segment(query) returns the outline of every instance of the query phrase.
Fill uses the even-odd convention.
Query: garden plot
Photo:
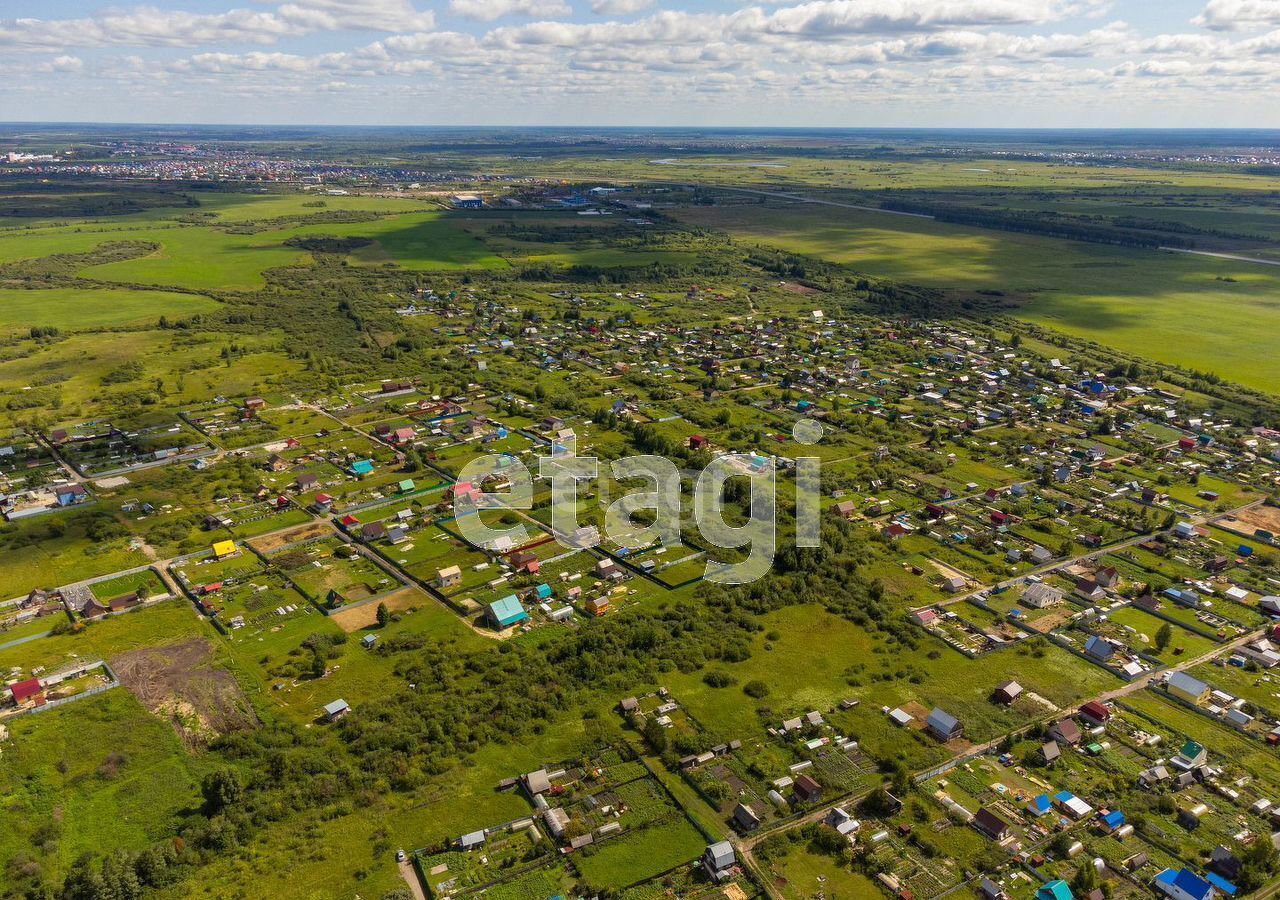
[[[412,576],[434,587],[446,596],[452,597],[468,590],[475,589],[502,574],[485,553],[474,549],[458,536],[436,523],[407,529],[408,540],[397,545],[377,544],[376,548],[379,553]],[[439,572],[454,567],[459,569],[458,580],[441,580]]]
[[[497,828],[485,829],[483,845],[476,849],[464,850],[453,847],[447,850],[419,851],[416,860],[424,876],[432,897],[443,898],[464,895],[487,889],[486,896],[491,896],[494,890],[517,897],[533,885],[555,885],[546,871],[556,863],[551,848],[542,841],[541,833],[531,819],[525,819]]]
[[[272,498],[245,504],[233,505],[229,503],[216,510],[213,514],[219,526],[238,538],[248,538],[307,522],[312,518],[304,509],[286,498],[283,504],[277,496]]]
[[[105,605],[112,600],[130,595],[134,595],[143,600],[159,598],[168,595],[169,590],[155,572],[149,568],[126,575],[93,582],[87,587],[94,597]]]
[[[220,587],[210,590],[206,587],[200,595],[200,609],[221,624],[221,628],[233,633],[244,628],[246,636],[285,619],[314,614],[314,608],[305,596],[292,587],[282,575],[273,571],[263,571],[236,581],[223,581]]]
[[[694,549],[683,543],[669,544],[655,544],[641,548],[629,548],[605,543],[606,547],[622,560],[671,589],[702,579],[706,569],[707,559],[705,551]]]
[[[16,429],[0,436],[0,494],[11,494],[39,488],[59,479],[62,473],[48,450],[24,431]]]
[[[971,657],[993,651],[1027,638],[1029,633],[976,604],[968,603],[933,610],[934,616],[923,627],[955,649]]]
[[[314,602],[330,609],[337,609],[345,605],[372,599],[400,588],[402,583],[392,578],[356,548],[335,536],[321,538],[281,549],[269,556],[272,565],[281,571],[297,590]]]

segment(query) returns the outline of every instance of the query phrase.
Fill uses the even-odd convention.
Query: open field
[[[682,209],[677,214],[686,221],[723,230],[742,240],[841,263],[871,275],[955,292],[998,291],[1015,306],[1014,315],[1157,361],[1165,361],[1218,375],[1261,390],[1274,391],[1280,372],[1269,349],[1269,336],[1280,329],[1280,271],[1246,263],[979,229],[888,214],[806,204],[764,204]]]
[[[197,295],[147,291],[99,289],[74,290],[73,289],[26,290],[0,290],[0,331],[21,332],[33,326],[54,327],[64,331],[73,331],[93,328],[153,324],[162,316],[178,318],[217,309],[217,304],[208,298]]]

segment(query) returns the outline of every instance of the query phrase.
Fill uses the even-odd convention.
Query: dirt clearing
[[[1260,505],[1240,512],[1234,516],[1224,517],[1221,521],[1234,527],[1238,530],[1246,532],[1259,529],[1280,535],[1280,508]]]
[[[131,691],[149,711],[169,721],[188,746],[200,748],[219,735],[256,726],[259,722],[232,675],[214,663],[211,644],[202,638],[164,647],[130,651],[114,658],[109,662],[122,684]]]
[[[282,533],[268,535],[248,541],[251,547],[261,553],[269,554],[286,546],[318,538],[333,535],[333,530],[325,521],[316,521]]]

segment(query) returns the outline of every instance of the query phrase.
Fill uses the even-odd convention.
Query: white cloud
[[[516,15],[537,18],[556,18],[572,15],[572,8],[563,0],[450,0],[450,10],[456,14],[475,21],[489,22],[507,16]]]
[[[1210,0],[1203,12],[1191,21],[1195,25],[1216,30],[1241,30],[1251,28],[1280,25],[1280,0]]]
[[[654,5],[655,0],[592,0],[591,5],[592,12],[598,15],[620,16],[631,15],[648,9]]]
[[[147,6],[107,10],[77,19],[47,19],[27,18],[0,20],[0,46],[31,49],[116,46],[155,47],[190,47],[222,43],[267,44],[320,31],[360,30],[391,31],[428,29],[434,26],[433,13],[416,11],[407,0],[296,0],[271,10],[233,9],[216,13],[198,13]]]

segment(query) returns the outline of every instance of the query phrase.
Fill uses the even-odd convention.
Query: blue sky
[[[1280,0],[757,0],[284,0],[156,0],[135,6],[124,0],[6,0],[0,8],[0,120],[321,124],[700,125],[1035,127],[1280,127]]]

